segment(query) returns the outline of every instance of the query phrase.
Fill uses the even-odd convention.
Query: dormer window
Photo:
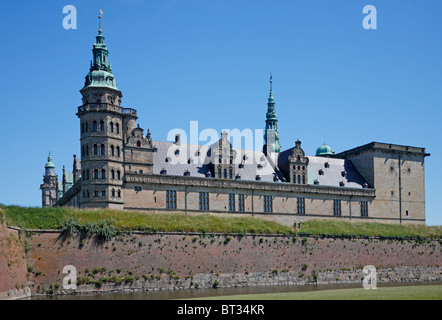
[[[175,155],[179,155],[180,152],[178,148],[176,151],[175,149]]]
[[[346,185],[345,184],[343,181],[342,181],[341,180],[339,184],[341,187]]]
[[[324,173],[324,172],[321,168],[318,172],[319,175],[323,175]]]
[[[157,146],[156,148],[155,146],[153,149],[153,152],[157,152],[158,150]]]
[[[262,178],[258,175],[256,175],[255,179],[256,181],[260,181],[261,179]]]
[[[241,175],[237,174],[239,175],[236,175],[235,179],[237,180],[241,180]]]
[[[325,168],[329,168],[329,164],[327,161],[324,165]]]
[[[162,169],[160,173],[162,175],[166,175],[167,174],[167,170],[163,169]]]
[[[190,176],[190,173],[187,169],[184,173],[184,176]]]
[[[241,163],[237,166],[240,168],[244,168],[244,164],[242,163]]]
[[[347,173],[345,172],[347,171],[342,171],[341,174],[342,177],[345,177]]]
[[[258,164],[257,167],[258,169],[262,169],[263,165],[262,167],[262,164]]]

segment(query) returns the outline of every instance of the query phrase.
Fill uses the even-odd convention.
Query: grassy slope
[[[226,296],[219,296],[199,298],[199,300],[442,300],[442,285],[427,285],[423,286],[411,286],[389,287],[379,287],[376,289],[365,289],[361,288],[351,289],[321,290],[317,291],[299,292],[270,293],[266,294],[250,294]]]
[[[79,210],[71,208],[32,208],[13,206],[0,206],[0,210],[3,209],[8,224],[26,229],[60,229],[64,222],[74,216],[81,224],[106,220],[111,221],[117,230],[130,231],[136,230],[143,231],[167,231],[240,233],[271,234],[308,234],[344,237],[351,236],[379,236],[389,238],[421,238],[442,239],[442,226],[400,225],[373,223],[350,222],[335,220],[310,220],[302,224],[301,230],[296,230],[292,227],[285,226],[278,223],[250,217],[234,217],[226,215],[188,215],[169,213],[145,213],[128,211],[106,210]]]

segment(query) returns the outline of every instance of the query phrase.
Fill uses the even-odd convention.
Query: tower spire
[[[275,106],[275,100],[273,96],[272,87],[272,73],[270,73],[270,92],[268,100],[268,109],[266,115],[266,124],[264,136],[264,144],[265,142],[264,150],[267,154],[270,152],[279,153],[281,148],[279,142],[279,135],[277,127],[277,121],[278,123],[277,116]]]

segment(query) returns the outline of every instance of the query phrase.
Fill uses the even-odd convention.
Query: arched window
[[[112,189],[112,197],[115,197],[115,189]]]
[[[94,179],[98,179],[99,178],[99,174],[98,169],[95,169],[94,172]]]
[[[120,127],[119,123],[116,123],[116,133],[119,134],[120,128]]]
[[[92,130],[93,132],[97,132],[97,121],[93,121],[93,126]]]
[[[106,173],[105,169],[102,169],[101,173],[101,177],[102,179],[106,179]]]
[[[114,126],[113,122],[110,122],[110,132],[113,132],[114,130]]]
[[[227,169],[224,169],[224,177],[226,180],[227,176]]]
[[[120,180],[121,178],[121,174],[119,170],[117,172],[117,179]]]
[[[104,157],[105,153],[105,145],[103,144],[101,144],[101,155],[103,155]]]
[[[114,152],[114,147],[115,146],[111,145],[111,155],[114,156],[115,155]]]
[[[117,157],[120,157],[120,148],[118,145],[116,148],[117,153]]]
[[[97,144],[94,144],[94,155],[98,155],[98,148]]]
[[[81,132],[83,135],[85,127],[84,123],[83,122],[81,125]]]
[[[118,198],[121,198],[121,190],[118,190]]]
[[[115,171],[113,170],[111,170],[111,179],[115,179]]]
[[[100,131],[103,132],[104,132],[104,121],[100,121]]]
[[[81,147],[81,157],[84,157],[85,153],[85,148],[83,144]]]

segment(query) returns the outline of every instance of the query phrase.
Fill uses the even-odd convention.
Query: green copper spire
[[[264,142],[267,147],[273,152],[279,153],[281,149],[279,142],[279,135],[277,127],[277,123],[278,123],[275,105],[275,100],[273,96],[272,87],[272,75],[270,75],[270,92],[268,100],[268,109],[266,115],[266,124],[264,136]]]
[[[49,154],[46,165],[45,164],[45,168],[55,168],[55,166],[53,162],[52,163],[52,158],[50,154],[49,152]]]
[[[93,46],[93,60],[91,61],[90,72],[86,75],[85,84],[84,88],[89,87],[107,87],[113,89],[118,90],[111,66],[109,59],[109,52],[105,43],[105,38],[102,33],[101,26],[101,16],[99,16],[100,20],[98,34],[96,37],[96,42]]]

